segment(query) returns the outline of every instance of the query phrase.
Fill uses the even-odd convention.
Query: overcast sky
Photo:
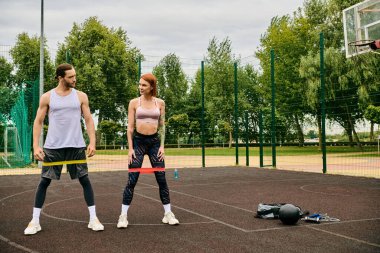
[[[245,57],[253,55],[259,43],[260,36],[266,31],[272,17],[279,15],[292,14],[298,7],[302,7],[303,0],[154,0],[67,0],[63,1],[51,0],[44,0],[44,31],[50,51],[56,51],[58,42],[62,43],[72,28],[74,22],[80,24],[84,22],[89,16],[96,16],[108,27],[120,27],[126,31],[133,44],[145,55],[162,57],[169,53],[174,53],[181,58],[202,59],[206,52],[209,41],[215,36],[221,41],[227,36],[232,40],[233,54]],[[18,34],[25,31],[30,35],[40,35],[41,0],[0,0],[0,45],[14,45]]]

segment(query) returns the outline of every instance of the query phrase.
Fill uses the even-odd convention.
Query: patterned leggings
[[[129,168],[141,168],[145,154],[147,154],[150,160],[151,164],[153,168],[164,168],[165,166],[164,161],[160,161],[157,155],[160,145],[160,140],[158,134],[148,135],[143,135],[136,132],[133,139],[133,145],[136,158],[133,158],[132,162],[129,166]],[[159,193],[161,201],[163,205],[170,203],[169,190],[166,180],[165,171],[155,171],[154,174],[159,187]],[[129,205],[132,201],[135,186],[136,186],[140,173],[141,172],[130,172],[128,178],[128,182],[124,190],[123,195],[123,205]]]

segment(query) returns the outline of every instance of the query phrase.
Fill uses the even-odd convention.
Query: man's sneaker
[[[88,228],[92,229],[94,231],[102,231],[104,230],[104,226],[102,225],[98,219],[99,218],[95,218],[91,220],[88,225]]]
[[[179,223],[178,219],[176,219],[174,214],[171,212],[167,212],[164,216],[162,220],[163,223],[171,225],[175,225],[179,224]]]
[[[123,214],[119,216],[119,219],[117,224],[117,228],[127,228],[128,225],[127,214]]]
[[[24,231],[24,235],[31,235],[35,234],[40,231],[41,231],[41,227],[39,223],[36,223],[30,222],[27,227]]]

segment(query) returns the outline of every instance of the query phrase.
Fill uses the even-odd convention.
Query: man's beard
[[[72,83],[66,82],[64,79],[64,83],[65,87],[70,88],[75,88],[75,84],[77,83]]]

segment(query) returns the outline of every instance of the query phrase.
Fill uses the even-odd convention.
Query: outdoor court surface
[[[157,185],[153,174],[142,174],[136,187],[133,201],[128,213],[129,227],[125,229],[117,229],[116,225],[120,211],[122,192],[127,181],[128,171],[98,172],[90,172],[90,177],[94,190],[98,217],[105,226],[105,231],[95,232],[87,228],[88,210],[83,199],[82,188],[77,180],[70,180],[68,174],[63,174],[60,181],[53,181],[48,189],[47,196],[41,217],[42,231],[32,236],[23,236],[23,231],[31,218],[35,191],[40,175],[16,175],[0,176],[0,252],[166,252],[340,252],[380,252],[380,179],[267,169],[232,167],[193,168],[179,169],[179,179],[173,179],[173,169],[167,169],[167,176],[171,197],[172,209],[181,224],[177,226],[162,225],[163,209],[159,198]],[[292,203],[312,213],[325,213],[342,221],[313,224],[300,221],[294,226],[285,226],[278,220],[267,220],[254,218],[259,203]]]

